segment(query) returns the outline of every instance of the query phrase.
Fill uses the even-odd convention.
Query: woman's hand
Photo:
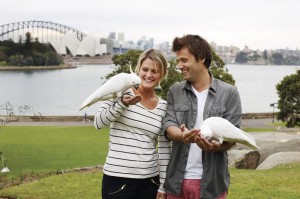
[[[158,192],[157,193],[156,199],[167,199],[167,194],[162,193]]]
[[[134,96],[126,94],[124,94],[121,99],[122,103],[127,106],[136,104],[137,103],[141,101],[142,99],[141,95],[139,94],[138,94]]]

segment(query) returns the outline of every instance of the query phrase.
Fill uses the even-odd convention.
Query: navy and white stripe
[[[156,109],[150,110],[144,107],[139,102],[135,105],[126,106],[120,101],[107,101],[103,102],[95,117],[94,123],[95,127],[99,129],[103,127],[110,126],[110,132],[109,151],[103,171],[106,175],[130,178],[135,178],[140,179],[153,177],[160,174],[161,180],[160,190],[163,191],[162,186],[165,180],[166,170],[169,161],[171,150],[170,141],[166,139],[164,132],[161,131],[162,124],[161,123],[166,113],[165,110],[167,104],[165,100],[160,99]],[[129,89],[130,94],[133,94],[133,90]]]

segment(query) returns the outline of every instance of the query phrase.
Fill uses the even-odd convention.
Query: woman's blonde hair
[[[167,60],[165,56],[161,51],[154,49],[149,49],[145,51],[139,56],[139,57],[135,71],[138,74],[142,64],[144,60],[145,60],[148,58],[155,62],[155,64],[159,66],[160,67],[161,79],[166,76],[168,64]]]

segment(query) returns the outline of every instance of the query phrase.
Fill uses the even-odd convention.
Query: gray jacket
[[[197,111],[197,98],[192,89],[190,82],[182,81],[171,86],[168,92],[166,114],[162,127],[164,131],[170,126],[178,126],[184,123],[188,129],[193,129],[196,121]],[[212,79],[205,105],[203,118],[205,119],[214,116],[222,117],[226,119],[239,128],[242,118],[242,114],[240,97],[237,89],[233,86],[217,79],[212,78]],[[227,151],[221,152],[206,152],[202,151],[203,173],[201,181],[201,199],[208,199],[215,198],[226,191],[227,191],[230,183],[230,177],[228,167]],[[169,192],[173,194],[179,195],[181,191],[181,188],[187,162],[190,145],[182,142],[173,142],[172,153],[167,172],[164,188]]]

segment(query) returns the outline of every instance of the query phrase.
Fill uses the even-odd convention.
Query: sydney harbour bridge
[[[30,21],[27,21],[17,22],[6,24],[0,26],[0,39],[1,41],[6,40],[12,40],[16,42],[25,40],[25,33],[30,32],[32,36],[32,38],[38,38],[39,42],[46,43],[53,40],[60,40],[66,33],[70,31],[74,32],[77,36],[77,39],[81,41],[85,36],[86,38],[86,34],[74,28],[61,24],[48,21],[34,20]]]
[[[16,42],[25,42],[26,37],[25,35],[29,32],[33,41],[38,41],[42,43],[48,43],[56,50],[58,54],[64,55],[70,52],[72,56],[89,56],[93,57],[99,55],[110,54],[114,54],[123,53],[129,49],[121,46],[114,41],[107,38],[96,38],[92,35],[88,35],[74,28],[61,24],[48,21],[34,20],[29,21],[24,21],[5,24],[0,26],[0,41],[9,40]]]

